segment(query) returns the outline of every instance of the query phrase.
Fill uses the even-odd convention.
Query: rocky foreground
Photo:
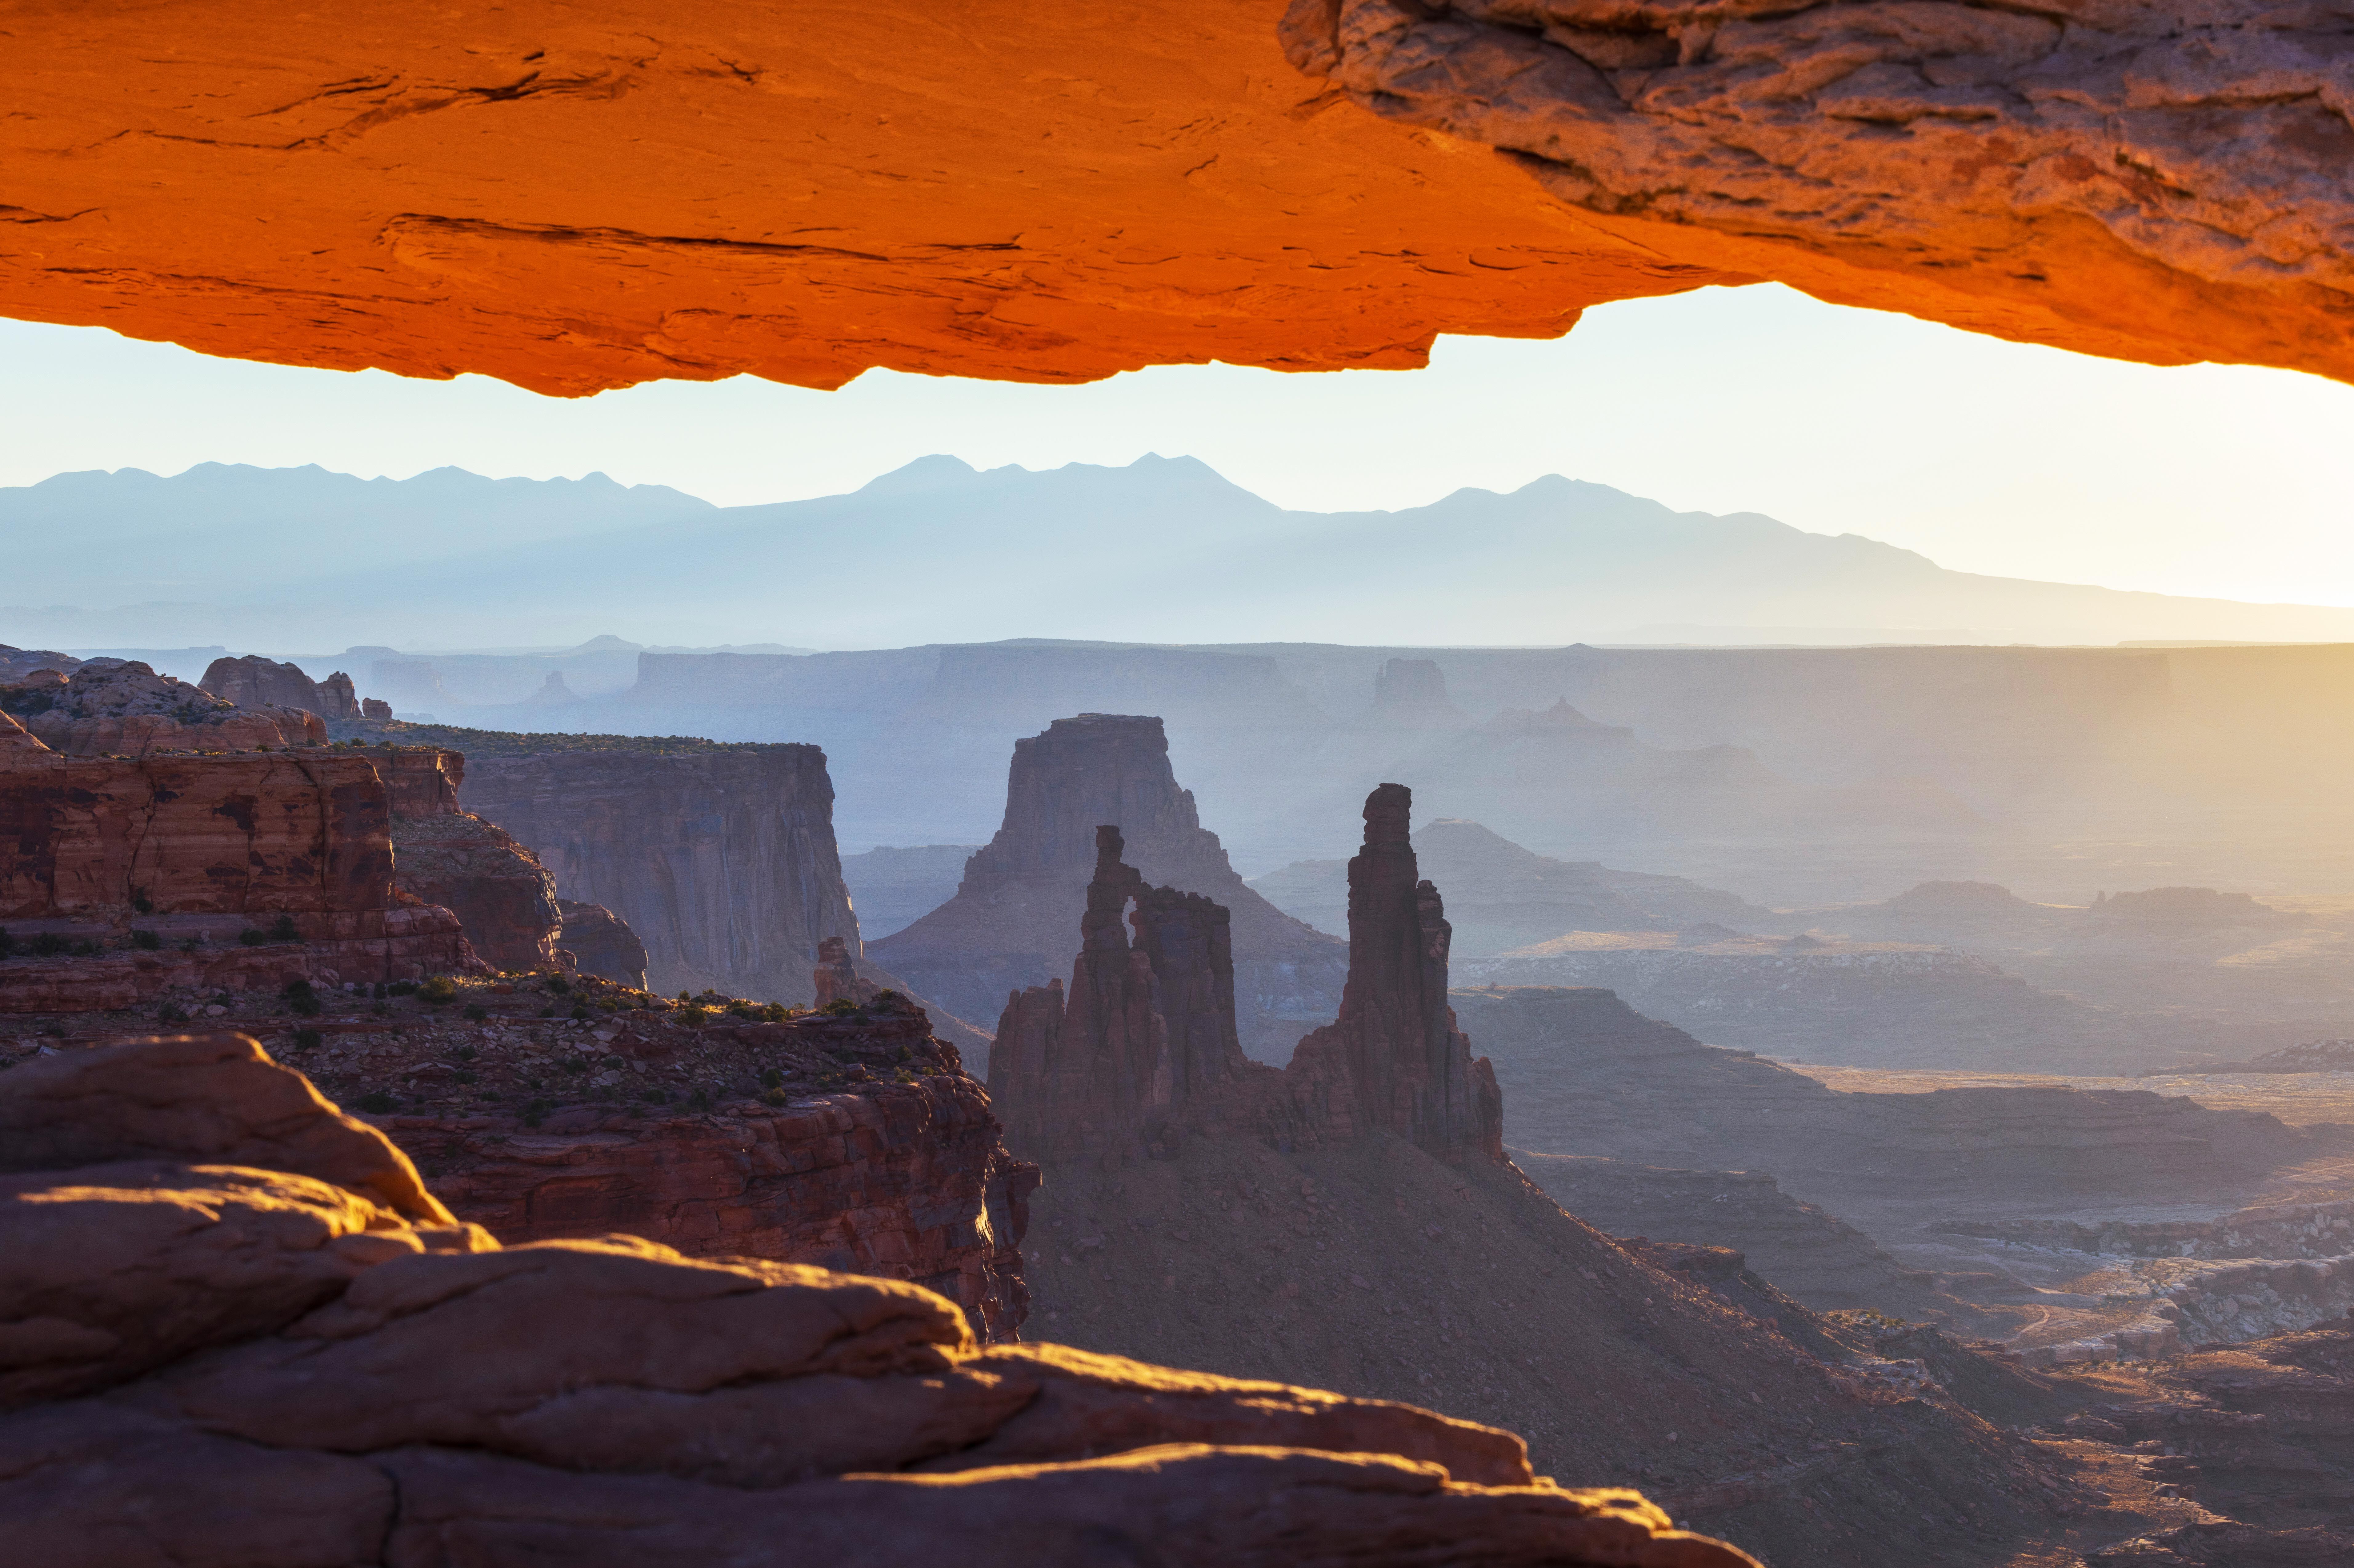
[[[24,1560],[59,1566],[160,1561],[285,1568],[335,1564],[680,1564],[770,1559],[786,1538],[807,1561],[911,1565],[1157,1560],[1253,1563],[1440,1562],[1726,1568],[1753,1561],[1731,1547],[1681,1531],[1636,1493],[1566,1491],[1534,1475],[1511,1436],[1402,1406],[1159,1368],[1045,1345],[984,1347],[953,1302],[915,1285],[754,1259],[697,1260],[633,1236],[504,1245],[431,1197],[408,1158],[240,1035],[156,1039],[48,1055],[0,1075],[0,1526]]]

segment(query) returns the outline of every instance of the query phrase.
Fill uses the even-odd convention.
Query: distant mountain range
[[[450,467],[402,481],[206,463],[168,480],[136,470],[73,473],[0,492],[9,568],[0,643],[70,648],[215,643],[270,652],[361,643],[452,647],[568,645],[612,630],[648,642],[854,648],[1037,637],[1182,642],[1295,641],[1543,647],[1582,642],[2114,642],[2128,641],[2354,641],[2354,609],[2200,599],[1950,572],[1918,554],[1852,535],[1811,535],[1761,514],[1681,513],[1605,486],[1549,475],[1506,495],[1474,488],[1405,511],[1318,514],[1278,509],[1191,458],[1146,457],[1128,466],[978,470],[937,455],[882,476],[852,494],[725,509],[672,489],[608,480],[490,480]]]

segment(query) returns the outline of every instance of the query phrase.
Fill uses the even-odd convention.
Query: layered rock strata
[[[59,755],[3,715],[0,721],[0,918],[27,950],[0,962],[0,1012],[123,1008],[195,986],[238,991],[292,983],[382,982],[477,967],[457,920],[446,909],[402,901],[395,887],[388,792],[366,758],[333,748],[95,758]]]
[[[242,706],[173,677],[160,675],[143,662],[108,658],[82,662],[69,675],[40,670],[0,689],[0,706],[54,750],[81,756],[138,756],[166,750],[235,750],[319,745],[328,739],[324,724],[315,714],[299,708],[266,705]]]
[[[562,922],[557,939],[561,953],[570,953],[571,964],[581,971],[638,990],[645,989],[647,956],[642,944],[623,920],[604,906],[558,898],[557,904]]]
[[[970,857],[954,898],[869,948],[874,959],[960,1015],[983,1021],[996,1016],[1008,991],[1043,985],[1071,970],[1097,861],[1096,829],[1103,823],[1119,827],[1129,859],[1148,883],[1208,896],[1229,912],[1238,1034],[1246,1052],[1262,1060],[1284,1060],[1303,1030],[1331,1018],[1339,1009],[1347,958],[1344,944],[1277,910],[1235,874],[1216,835],[1202,828],[1193,799],[1173,778],[1162,721],[1156,717],[1090,714],[1055,721],[1044,733],[1015,742],[1002,826],[989,844]]]
[[[1403,786],[1383,785],[1367,800],[1364,850],[1351,862],[1351,965],[1337,1022],[1303,1038],[1289,1065],[1279,1072],[1245,1056],[1236,1033],[1229,912],[1205,896],[1150,885],[1124,861],[1120,830],[1098,826],[1097,872],[1087,889],[1082,944],[1067,995],[1057,982],[1011,995],[992,1049],[990,1082],[1016,1148],[1049,1160],[1091,1156],[1120,1163],[1143,1151],[1167,1156],[1189,1132],[1257,1135],[1283,1149],[1344,1146],[1376,1131],[1393,1133],[1443,1160],[1501,1160],[1501,1100],[1486,1062],[1473,1058],[1447,1003],[1447,927],[1437,890],[1417,876],[1406,830],[1410,794]]]
[[[659,992],[707,990],[797,1004],[812,1001],[811,966],[826,937],[857,939],[858,928],[843,881],[832,828],[832,789],[821,750],[805,745],[765,745],[667,751],[614,737],[608,747],[510,756],[473,755],[460,789],[464,806],[514,835],[551,874],[560,896],[602,906],[623,920],[645,948],[647,981]]]
[[[29,1561],[83,1568],[133,1555],[250,1564],[548,1559],[590,1564],[767,1557],[785,1536],[811,1556],[910,1568],[951,1556],[987,1566],[1143,1553],[1242,1563],[1467,1557],[1486,1563],[1726,1568],[1753,1561],[1732,1548],[1672,1529],[1663,1512],[1630,1492],[1568,1493],[1533,1477],[1516,1437],[1402,1406],[1172,1371],[1045,1346],[984,1348],[953,1302],[910,1284],[753,1259],[701,1262],[627,1235],[505,1247],[426,1196],[408,1160],[240,1042],[174,1040],[50,1058],[0,1079],[0,1124],[37,1119],[48,1134],[0,1183],[14,1361],[0,1393],[0,1526]],[[309,1102],[273,1120],[266,1144],[249,1137],[250,1078],[272,1073]],[[186,1066],[161,1105],[111,1086]]]
[[[387,785],[396,885],[408,897],[453,911],[463,924],[476,953],[495,969],[523,971],[559,967],[558,938],[564,921],[551,876],[529,850],[499,826],[460,808],[458,792],[466,773],[464,754],[439,747],[385,744],[362,749]]]

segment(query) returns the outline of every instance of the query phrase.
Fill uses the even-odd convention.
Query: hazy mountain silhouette
[[[1860,536],[1812,535],[1761,514],[1680,513],[1608,487],[1550,475],[1508,494],[1467,488],[1426,507],[1324,514],[1280,510],[1191,458],[1146,457],[1126,467],[975,470],[953,457],[931,456],[839,496],[724,509],[661,485],[622,486],[598,473],[578,481],[490,480],[447,467],[403,482],[207,463],[169,480],[134,470],[69,474],[0,493],[17,608],[0,610],[0,641],[46,645],[218,641],[250,646],[570,642],[615,626],[650,642],[780,641],[839,649],[1035,636],[1140,641],[1318,641],[1493,645],[1680,640],[1664,626],[1706,641],[2091,641],[2167,639],[2354,641],[2354,609],[2244,604],[1955,573],[1917,554]]]

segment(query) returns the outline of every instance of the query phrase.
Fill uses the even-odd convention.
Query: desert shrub
[[[759,1075],[761,1082],[765,1087],[775,1089],[782,1084],[783,1078],[782,1073],[775,1067],[769,1067],[762,1070]]]
[[[102,950],[99,943],[91,939],[85,939],[73,944],[70,950],[73,956],[81,957],[99,957]]]
[[[35,935],[27,943],[27,949],[34,957],[53,957],[67,952],[69,945],[65,938],[56,934],[44,932]]]
[[[574,1057],[564,1061],[561,1065],[561,1070],[576,1076],[587,1074],[589,1069],[589,1064],[585,1058]]]
[[[16,939],[4,927],[0,927],[0,959],[13,956],[17,945]]]
[[[571,984],[565,977],[558,975],[549,977],[546,983],[546,991],[559,995],[568,994],[572,989]]]
[[[159,950],[163,944],[160,935],[153,930],[140,929],[132,932],[130,940],[133,948],[140,950],[152,951]]]
[[[472,1003],[463,1008],[463,1016],[470,1021],[480,1022],[486,1020],[489,1015],[487,1007],[480,1003]]]
[[[296,979],[286,983],[281,993],[289,1009],[299,1016],[316,1017],[323,1012],[323,1004],[311,981],[306,979]]]
[[[713,1103],[707,1089],[698,1087],[689,1096],[686,1103],[689,1109],[693,1111],[709,1111]]]
[[[854,1014],[859,1011],[858,1004],[846,999],[841,999],[828,1004],[819,1011],[828,1016],[839,1017]]]
[[[522,1113],[522,1119],[525,1126],[533,1128],[539,1126],[552,1107],[550,1102],[544,1098],[534,1098],[527,1103]]]
[[[302,933],[291,914],[281,914],[270,930],[270,938],[275,942],[294,942],[302,940]]]
[[[780,1087],[771,1087],[764,1092],[761,1097],[764,1102],[773,1107],[781,1107],[789,1103],[790,1097],[788,1091]]]
[[[384,993],[393,997],[411,995],[419,992],[419,983],[414,980],[402,980],[391,982],[383,988]]]
[[[422,1001],[434,1006],[443,1005],[454,1000],[457,993],[456,983],[451,976],[438,975],[428,978],[417,986],[416,993]]]
[[[461,1062],[472,1062],[479,1056],[479,1050],[472,1044],[461,1044],[455,1048],[452,1054],[455,1058]]]
[[[152,900],[147,896],[143,889],[134,889],[132,906],[135,912],[142,915],[153,914],[154,910]]]
[[[306,1026],[295,1030],[292,1036],[292,1043],[296,1049],[306,1050],[317,1047],[323,1040],[323,1033],[319,1029]]]
[[[394,1096],[385,1090],[374,1090],[363,1096],[356,1103],[359,1109],[367,1114],[377,1115],[389,1113],[398,1107],[398,1102]]]
[[[896,1002],[903,1000],[902,994],[895,990],[885,989],[878,991],[873,1000],[876,1002]]]
[[[239,933],[239,940],[243,946],[257,947],[268,944],[270,938],[263,931],[254,928],[249,928]]]
[[[708,1021],[709,1015],[707,1011],[698,1006],[690,1005],[684,1008],[679,1014],[679,1021],[687,1026],[699,1028]]]
[[[165,1002],[159,1007],[157,1013],[158,1022],[166,1024],[183,1023],[188,1021],[189,1015],[186,1009],[174,1002]]]

